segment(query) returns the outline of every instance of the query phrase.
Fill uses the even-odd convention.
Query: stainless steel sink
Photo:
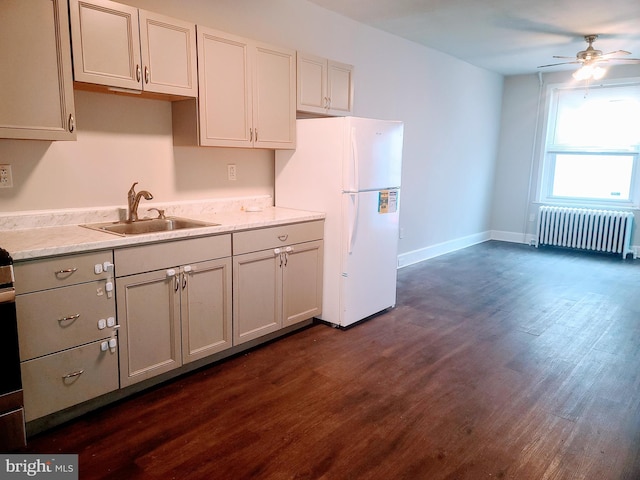
[[[133,222],[124,221],[90,224],[81,225],[84,227],[92,229],[111,233],[123,236],[144,234],[188,229],[215,226],[220,225],[216,223],[204,222],[185,218],[175,217],[168,217],[164,218],[142,219]]]

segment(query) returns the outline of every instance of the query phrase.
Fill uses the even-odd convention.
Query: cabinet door
[[[257,44],[254,50],[253,103],[253,112],[254,146],[259,148],[284,149],[295,149],[296,93],[296,70],[295,51],[273,47],[263,44]]]
[[[233,325],[234,345],[248,341],[278,330],[281,326],[281,290],[282,268],[280,249],[268,250],[233,256]]]
[[[321,114],[325,114],[328,103],[327,90],[327,68],[328,64],[326,59],[312,55],[299,52],[297,54],[297,110],[313,113]]]
[[[177,270],[164,270],[117,278],[117,312],[119,325],[120,383],[124,387],[169,371],[181,365],[180,314],[179,292],[180,280]]]
[[[140,90],[142,86],[142,78],[138,21],[138,9],[105,0],[69,0],[71,22],[74,77],[76,81]]]
[[[323,249],[323,241],[316,241],[293,245],[285,249],[285,264],[283,270],[283,326],[291,325],[308,319],[321,314],[322,310]]]
[[[2,106],[0,110],[0,138],[36,139],[43,140],[75,140],[73,86],[72,82],[69,31],[69,18],[66,1],[62,0],[3,0],[0,4],[0,82],[2,88]]]
[[[194,24],[164,16],[143,10],[139,10],[140,38],[142,63],[143,67],[143,90],[152,92],[197,97],[196,33]]]
[[[217,260],[197,263],[183,268],[181,282],[181,311],[183,364],[199,359],[231,347],[232,343],[231,267],[231,258],[224,258]]]
[[[249,58],[249,46],[246,39],[198,26],[198,37],[199,115],[200,144],[204,146],[222,146],[251,147],[253,138],[251,110],[252,100],[250,63]]]
[[[347,115],[352,113],[353,109],[353,66],[329,60],[327,70],[328,75],[327,88],[327,94],[329,101],[329,109],[328,113],[332,115]]]

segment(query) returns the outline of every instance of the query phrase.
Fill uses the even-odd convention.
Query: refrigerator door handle
[[[356,136],[356,130],[354,126],[351,130],[351,139],[352,159],[353,171],[352,175],[350,179],[351,180],[350,191],[354,192],[359,190],[359,161],[357,145]]]
[[[356,193],[351,193],[349,194],[353,199],[354,207],[349,219],[349,235],[348,250],[348,254],[351,254],[353,250],[353,246],[356,235],[357,226],[359,214],[359,195]]]

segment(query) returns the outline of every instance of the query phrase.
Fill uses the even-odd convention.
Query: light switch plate
[[[236,165],[234,164],[229,164],[227,165],[228,171],[228,180],[233,181],[237,180],[237,172]]]

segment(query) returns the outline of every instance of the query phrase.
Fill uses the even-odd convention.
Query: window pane
[[[624,147],[640,144],[640,85],[616,87],[594,87],[585,95],[584,91],[576,90],[562,90],[558,92],[558,105],[555,131],[553,141],[554,145],[563,145],[575,147]]]
[[[572,197],[615,200],[629,200],[633,163],[633,155],[594,155],[556,154],[555,161],[554,177],[552,195],[558,197]]]

